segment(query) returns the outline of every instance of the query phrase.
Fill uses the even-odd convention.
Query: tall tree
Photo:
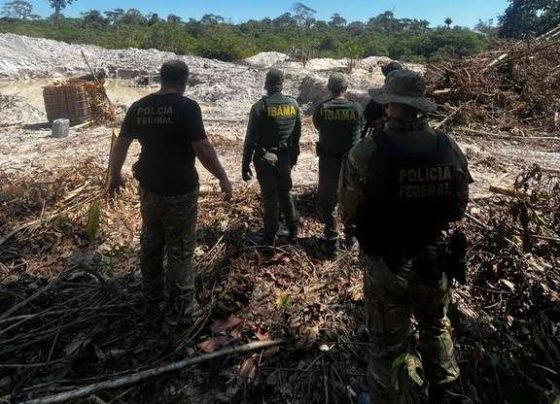
[[[519,39],[540,35],[560,24],[560,0],[509,0],[509,5],[504,14],[499,19],[500,25],[499,32],[500,36]]]
[[[272,21],[275,26],[282,27],[294,26],[298,24],[297,23],[294,17],[289,12],[283,14],[278,17],[277,17]]]
[[[397,19],[392,11],[387,11],[382,13],[375,17],[369,18],[368,25],[380,32],[386,34],[394,34],[400,31],[402,26],[401,20]]]
[[[138,9],[128,9],[125,14],[121,17],[120,22],[127,24],[141,25],[146,23],[146,19]]]
[[[15,1],[9,2],[4,5],[2,13],[4,15],[11,18],[16,18],[26,20],[32,16],[32,11],[33,7],[30,3],[26,1],[17,0]]]
[[[444,21],[444,22],[448,29],[449,27],[450,29],[450,27],[453,22],[453,20],[451,18],[447,17]]]
[[[292,9],[294,13],[294,18],[298,24],[303,27],[309,28],[315,21],[314,17],[317,11],[300,2],[293,4]]]
[[[154,12],[153,12],[146,14],[146,19],[149,26],[155,25],[156,24],[161,21],[158,14]]]
[[[337,13],[336,13],[331,16],[331,19],[328,24],[333,27],[343,27],[347,25],[347,20]]]
[[[494,20],[492,19],[487,20],[489,21],[484,21],[480,19],[479,20],[477,24],[476,24],[474,28],[475,32],[478,32],[483,34],[489,37],[496,37],[498,33],[498,27],[494,24]]]
[[[109,21],[108,19],[104,18],[100,11],[96,10],[90,10],[81,14],[82,20],[82,26],[85,28],[99,28],[108,25]]]
[[[56,15],[54,16],[59,16],[61,14],[61,10],[65,9],[68,5],[72,4],[74,0],[48,0],[51,7],[55,10],[54,14]]]
[[[125,13],[123,9],[122,8],[119,8],[108,11],[105,11],[104,13],[109,21],[110,25],[115,25],[119,23],[121,18],[123,17]]]
[[[182,23],[182,21],[181,17],[178,16],[173,14],[169,14],[167,18],[167,22],[173,25],[177,25]]]
[[[201,19],[201,23],[207,25],[214,25],[222,23],[224,23],[224,17],[218,15],[212,14],[205,14]]]

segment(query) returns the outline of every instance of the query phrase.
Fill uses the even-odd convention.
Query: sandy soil
[[[15,126],[0,128],[0,171],[25,171],[40,168],[52,168],[70,166],[81,160],[92,157],[107,165],[110,142],[111,128],[105,127],[72,129],[68,138],[59,139],[50,137],[50,129],[37,129]],[[469,158],[472,174],[475,180],[472,189],[474,197],[486,195],[490,185],[505,187],[511,186],[517,173],[524,167],[534,164],[538,164],[549,169],[560,170],[560,142],[551,143],[544,141],[539,142],[499,140],[458,137],[458,141]],[[215,120],[207,112],[206,117],[206,129],[215,145],[230,177],[239,187],[243,187],[240,175],[241,156],[246,123],[245,119],[229,122]],[[294,183],[301,185],[311,185],[317,182],[317,159],[314,153],[314,145],[317,135],[309,118],[304,119],[302,142],[302,153],[299,164],[294,172]],[[216,183],[206,171],[199,166],[202,184],[208,186],[216,186]],[[129,170],[139,152],[139,146],[134,144],[124,169]]]
[[[104,127],[72,128],[69,137],[62,139],[51,138],[49,127],[36,125],[46,121],[42,96],[42,87],[60,78],[60,74],[73,74],[84,73],[86,69],[80,54],[80,49],[95,62],[95,68],[102,68],[112,72],[132,66],[137,74],[141,71],[155,72],[162,61],[177,56],[166,52],[133,49],[108,51],[97,47],[72,45],[8,34],[0,34],[0,76],[11,78],[0,82],[0,94],[13,98],[10,104],[0,103],[0,170],[15,171],[66,166],[90,157],[107,162],[111,128]],[[193,57],[183,57],[192,68],[191,84],[186,93],[201,104],[207,130],[217,147],[231,177],[240,187],[240,162],[247,117],[251,106],[263,93],[262,84],[267,67],[274,65],[286,70],[285,92],[299,99],[304,111],[324,97],[326,80],[331,71],[344,70],[347,60],[313,59],[304,67],[299,63],[288,61],[283,54],[267,52],[249,58],[242,64],[233,64]],[[489,185],[509,186],[523,166],[537,164],[560,171],[560,142],[548,141],[519,141],[461,136],[457,139],[469,157],[474,178],[473,190],[474,196],[486,194]],[[366,90],[383,84],[380,68],[389,59],[373,57],[362,60],[350,74],[350,94],[363,102],[367,101]],[[303,125],[302,156],[294,174],[294,183],[304,185],[315,184],[317,176],[317,160],[314,154],[314,145],[317,135],[310,121],[307,117]],[[106,85],[110,99],[125,109],[135,100],[151,92],[154,88],[133,86],[134,80],[109,79]],[[135,160],[140,148],[135,144],[128,159],[127,168]],[[201,169],[202,182],[208,185],[216,183]],[[421,71],[422,66],[407,66]],[[36,78],[24,80],[25,76]]]

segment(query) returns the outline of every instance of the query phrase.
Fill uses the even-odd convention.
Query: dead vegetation
[[[429,93],[442,107],[443,116],[450,118],[444,123],[468,126],[476,126],[488,129],[522,135],[528,132],[536,133],[557,132],[559,128],[560,99],[558,95],[560,87],[558,59],[560,61],[560,27],[531,42],[504,42],[491,50],[467,59],[446,61],[427,66],[427,74],[430,89]]]
[[[296,188],[297,203],[304,219],[303,234],[295,245],[281,244],[273,257],[265,257],[250,235],[260,226],[260,201],[254,187],[240,187],[232,202],[224,203],[217,192],[204,191],[201,196],[197,251],[197,294],[203,310],[196,324],[177,339],[152,331],[143,313],[137,257],[139,229],[138,201],[133,180],[117,200],[109,202],[99,197],[106,170],[92,159],[70,168],[0,173],[0,402],[23,402],[62,393],[71,394],[88,385],[103,383],[85,402],[106,403],[166,402],[221,403],[352,403],[364,387],[366,348],[363,330],[362,279],[357,250],[347,252],[334,262],[323,260],[316,241],[321,232],[313,188]],[[491,187],[487,196],[473,198],[463,228],[470,238],[468,283],[454,289],[453,320],[462,378],[456,401],[480,403],[551,403],[560,395],[560,172],[555,167],[526,166],[509,187]],[[505,44],[498,50],[465,60],[441,63],[429,68],[431,93],[440,105],[440,125],[456,134],[512,141],[538,139],[540,144],[556,140],[558,100],[557,62],[559,45],[554,32],[532,44]],[[135,384],[106,389],[110,384],[187,358],[204,358],[198,364]],[[283,341],[280,345],[241,355],[234,353],[208,361],[204,355],[267,341]],[[225,154],[240,148],[240,141],[216,137],[216,146]]]
[[[5,398],[17,402],[73,390],[82,386],[157,368],[174,361],[258,341],[282,340],[284,345],[241,357],[234,355],[220,361],[211,361],[183,370],[181,375],[160,377],[137,386],[94,393],[102,402],[167,402],[184,400],[190,402],[325,402],[352,402],[363,388],[365,346],[360,342],[363,319],[361,273],[355,250],[347,253],[334,263],[322,260],[316,239],[320,232],[314,194],[299,188],[297,202],[305,220],[304,233],[296,245],[281,245],[274,257],[265,259],[249,236],[259,223],[259,198],[250,188],[238,193],[232,203],[224,203],[216,192],[202,194],[200,214],[197,288],[203,314],[197,323],[177,340],[150,331],[142,310],[139,275],[136,260],[139,219],[134,186],[129,185],[120,199],[112,202],[100,201],[100,215],[95,214],[98,192],[104,180],[104,169],[91,161],[80,166],[30,175],[2,177],[0,232],[11,237],[0,240],[0,270],[3,278],[0,288],[0,387]],[[558,220],[560,216],[559,177],[534,168],[522,174],[512,194],[474,200],[465,227],[472,241],[469,253],[470,267],[469,284],[456,290],[455,322],[464,390],[460,393],[476,402],[507,402],[518,396],[537,397],[543,403],[559,394],[560,333]]]

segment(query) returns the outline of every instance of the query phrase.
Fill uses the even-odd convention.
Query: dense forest
[[[420,62],[441,58],[466,56],[486,49],[495,36],[523,38],[527,36],[536,35],[559,22],[559,0],[541,0],[537,1],[513,0],[496,27],[492,20],[481,22],[473,29],[453,25],[452,19],[448,18],[439,26],[434,27],[426,20],[398,18],[390,10],[364,21],[349,22],[339,14],[335,14],[327,21],[315,19],[316,11],[302,3],[295,3],[290,11],[277,17],[234,24],[220,15],[206,14],[199,20],[191,18],[186,20],[176,15],[170,15],[164,18],[156,13],[145,15],[136,9],[115,9],[107,11],[91,10],[81,14],[80,18],[66,18],[62,13],[74,0],[49,0],[54,12],[51,16],[45,19],[33,14],[32,5],[25,1],[18,0],[5,3],[0,21],[0,32],[8,32],[71,42],[94,44],[108,48],[153,48],[175,52],[179,54],[192,54],[229,61],[238,60],[263,51],[277,51],[313,57],[342,57],[361,58],[371,56],[385,56],[406,61]]]

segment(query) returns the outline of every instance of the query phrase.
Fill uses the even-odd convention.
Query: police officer
[[[279,217],[281,211],[289,232],[290,240],[294,240],[297,236],[299,229],[299,219],[290,192],[292,187],[291,170],[297,163],[299,152],[299,142],[301,135],[301,120],[299,107],[295,99],[282,94],[284,75],[282,71],[277,69],[272,69],[266,74],[265,88],[268,94],[254,104],[251,110],[245,139],[242,166],[242,176],[244,181],[249,181],[253,176],[250,166],[252,160],[254,165],[261,190],[264,212],[264,232],[263,245],[274,245],[279,229]]]
[[[319,140],[317,144],[317,154],[319,158],[319,172],[318,199],[324,226],[324,251],[327,257],[331,258],[335,257],[338,249],[338,240],[339,236],[336,209],[338,202],[337,190],[342,160],[343,156],[360,140],[361,136],[363,109],[358,103],[347,100],[346,95],[348,84],[346,77],[341,73],[333,73],[329,78],[327,87],[331,93],[331,97],[317,107],[313,115],[313,122],[315,127],[319,132]]]
[[[198,175],[195,165],[195,158],[199,159],[203,166],[218,179],[226,200],[232,198],[232,187],[212,145],[207,138],[198,103],[184,95],[189,74],[188,66],[180,60],[165,62],[161,68],[161,89],[135,102],[128,110],[112,152],[107,190],[109,194],[117,193],[124,184],[121,172],[130,144],[137,139],[142,147],[139,159],[133,168],[135,176],[139,181],[140,207],[142,218],[142,231],[140,243],[140,262],[147,313],[155,325],[164,313],[171,332],[179,325],[188,325],[195,309],[195,291],[193,257],[196,241],[196,227],[199,186]],[[170,299],[163,299],[166,294]],[[165,313],[160,310],[166,308]]]
[[[382,119],[383,119],[383,106],[372,99],[366,106],[364,113],[365,124],[363,128],[362,135],[365,136],[371,131],[382,127],[383,125]],[[390,73],[395,70],[400,70],[403,68],[401,64],[395,61],[392,61],[382,67],[382,72],[385,77]],[[375,90],[370,90],[370,95],[375,93]]]
[[[450,295],[449,267],[446,266],[447,250],[442,234],[452,222],[462,219],[467,205],[470,176],[465,157],[455,142],[442,132],[431,129],[424,116],[436,106],[424,97],[425,83],[421,75],[407,70],[398,70],[388,74],[383,89],[372,98],[384,107],[386,122],[384,128],[365,138],[351,150],[342,170],[339,190],[342,218],[346,224],[355,225],[365,267],[364,285],[367,325],[372,340],[368,374],[368,381],[372,403],[415,403],[419,391],[429,385],[430,403],[440,403],[449,386],[459,375],[447,311]],[[411,341],[411,313],[416,317],[419,329],[419,355]]]

